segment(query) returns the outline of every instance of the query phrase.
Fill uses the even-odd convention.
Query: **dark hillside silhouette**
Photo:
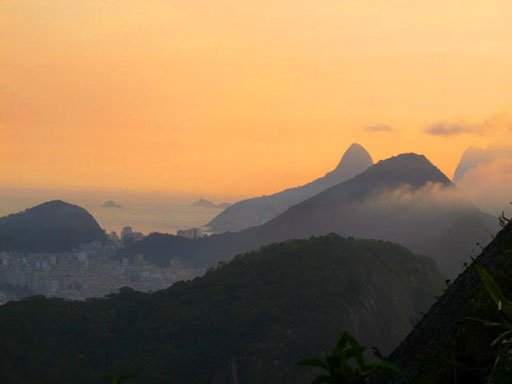
[[[80,244],[106,240],[106,235],[93,217],[83,208],[56,199],[31,208],[19,213],[0,218],[0,250],[15,250],[29,252],[58,252],[71,250]]]

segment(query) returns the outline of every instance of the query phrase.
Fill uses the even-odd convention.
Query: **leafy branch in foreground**
[[[504,211],[502,211],[501,215],[499,217],[499,223],[502,228],[503,228],[512,222],[512,219],[506,217]]]
[[[317,377],[311,384],[320,384],[324,383],[335,384],[362,384],[367,383],[372,376],[382,371],[386,371],[401,375],[401,371],[393,364],[383,361],[365,362],[363,354],[365,348],[358,343],[348,332],[343,331],[330,356],[318,358],[311,358],[300,361],[299,365],[323,368],[327,372]]]
[[[502,318],[502,321],[493,321],[471,318],[480,322],[486,326],[500,328],[502,331],[496,339],[490,345],[498,348],[498,355],[495,361],[489,381],[494,382],[493,377],[498,377],[502,375],[506,372],[512,372],[512,301],[507,298],[503,293],[489,273],[482,267],[475,263],[475,268],[484,287],[487,292],[497,306]]]

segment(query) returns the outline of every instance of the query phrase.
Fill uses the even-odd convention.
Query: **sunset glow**
[[[2,1],[0,13],[0,185],[11,187],[59,187],[107,188],[242,195],[266,194],[310,181],[335,167],[346,148],[355,141],[363,145],[376,161],[404,152],[423,153],[450,178],[464,150],[471,145],[486,147],[498,133],[507,136],[512,116],[512,8],[509,0],[391,0],[198,1],[194,0],[140,1],[57,0],[37,1]]]

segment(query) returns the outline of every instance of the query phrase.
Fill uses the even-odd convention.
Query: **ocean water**
[[[133,230],[147,234],[152,232],[175,233],[179,229],[184,229],[203,226],[220,213],[223,209],[215,208],[194,207],[189,204],[202,198],[206,198],[217,204],[224,202],[235,202],[237,197],[230,196],[216,196],[212,198],[202,195],[184,195],[140,192],[112,191],[59,190],[39,189],[25,189],[4,188],[0,190],[0,217],[29,208],[47,201],[59,199],[82,207],[88,210],[106,232],[115,231],[119,234],[124,226],[131,226]],[[107,208],[102,206],[104,202],[112,199],[122,208]]]

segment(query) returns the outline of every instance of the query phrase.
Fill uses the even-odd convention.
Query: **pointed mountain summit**
[[[360,167],[366,167],[366,169],[373,165],[373,161],[370,155],[363,146],[357,143],[353,143],[346,151],[343,156],[335,170],[328,174],[341,173],[361,173]]]
[[[177,257],[192,265],[214,265],[220,260],[227,260],[238,253],[257,249],[263,245],[286,240],[306,238],[332,233],[359,238],[369,238],[392,241],[407,247],[416,253],[430,256],[436,259],[442,272],[449,278],[456,276],[471,254],[466,245],[483,244],[490,240],[493,228],[488,228],[489,217],[480,212],[450,180],[424,156],[415,154],[404,154],[381,161],[353,178],[329,188],[298,204],[291,207],[267,223],[238,232],[215,235],[196,241],[158,234],[152,235],[121,252],[130,257],[142,253],[145,258],[162,264]],[[450,237],[443,236],[449,230]],[[472,225],[463,225],[467,220]]]
[[[361,145],[354,143],[347,150],[336,168],[322,177],[302,186],[291,188],[275,194],[239,201],[226,209],[206,225],[213,233],[231,232],[235,232],[249,227],[261,225],[269,221],[292,206],[297,204],[305,200],[330,187],[343,182],[368,169],[373,163],[371,156]]]
[[[47,202],[21,212],[0,218],[0,250],[16,250],[24,252],[57,252],[68,251],[82,243],[88,243],[94,241],[104,241],[106,237],[104,232],[91,214],[81,207],[58,200]]]

